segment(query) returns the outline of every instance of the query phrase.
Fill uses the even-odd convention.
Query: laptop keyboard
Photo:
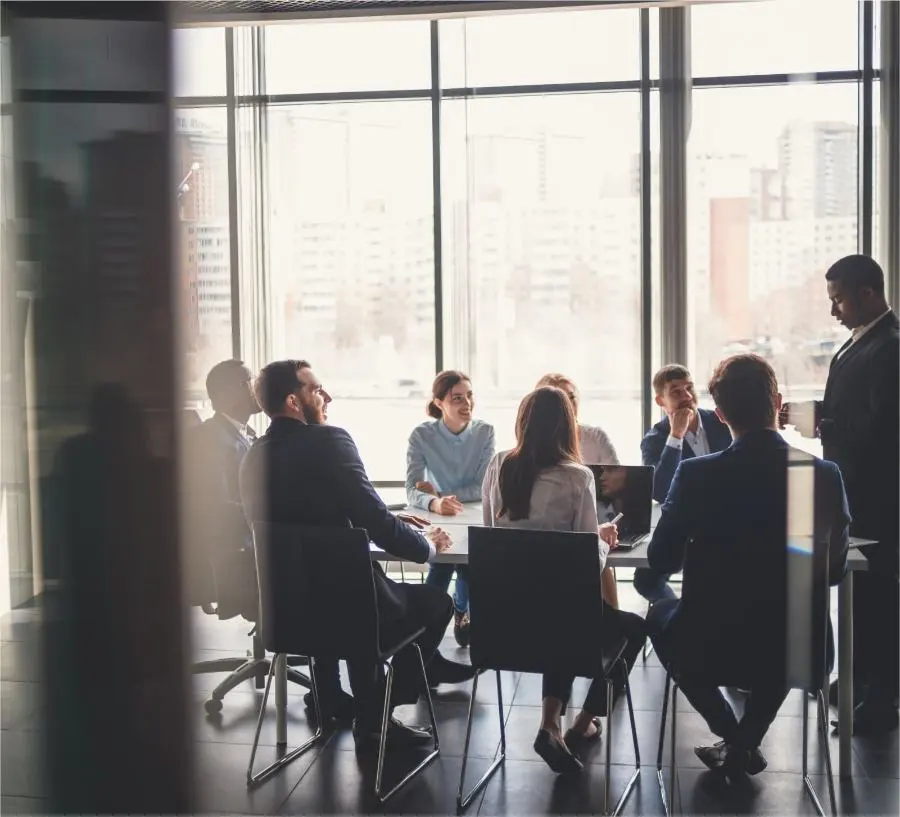
[[[644,533],[642,534],[627,534],[619,537],[619,543],[631,546],[633,547],[642,544],[649,539],[649,533]]]

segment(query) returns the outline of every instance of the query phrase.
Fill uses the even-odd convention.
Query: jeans
[[[432,564],[424,584],[436,587],[447,593],[455,569],[456,572],[456,583],[453,601],[457,612],[463,613],[468,611],[469,603],[468,573],[466,565],[440,564]]]
[[[633,583],[635,588],[640,595],[652,603],[668,599],[675,599],[676,595],[668,583],[671,576],[649,568],[636,568]]]

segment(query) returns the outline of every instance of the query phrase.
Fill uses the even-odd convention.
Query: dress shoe
[[[750,750],[742,750],[731,746],[723,740],[711,746],[695,747],[694,751],[698,758],[711,770],[720,769],[725,771],[738,770],[750,775],[757,775],[767,767],[767,761],[758,747]],[[728,756],[732,756],[730,762]]]
[[[571,753],[566,745],[552,736],[548,730],[540,729],[536,737],[533,746],[534,750],[556,774],[578,774],[583,771],[583,763]]]
[[[354,700],[352,696],[342,690],[336,696],[324,698],[320,695],[320,707],[323,720],[332,719],[342,723],[348,724],[352,722],[354,717]],[[303,698],[305,707],[312,713],[313,710],[312,692],[307,692]]]
[[[388,731],[386,741],[386,749],[401,749],[419,746],[433,742],[434,738],[432,733],[429,729],[404,725],[398,719],[391,717],[388,723]],[[380,724],[369,727],[365,727],[354,721],[353,734],[356,750],[361,751],[377,748],[380,740],[381,732]]]
[[[464,682],[474,677],[477,672],[476,668],[469,665],[447,660],[440,653],[436,653],[426,666],[426,672],[429,688],[435,688],[441,684],[455,684]]]
[[[464,612],[456,611],[455,615],[454,630],[454,636],[458,644],[462,648],[468,648],[470,641],[470,620],[468,611]]]
[[[712,770],[721,768],[728,751],[728,746],[724,740],[722,740],[710,746],[700,746],[694,748],[695,755],[699,758],[708,769]]]

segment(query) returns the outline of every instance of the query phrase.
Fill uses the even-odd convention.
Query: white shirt
[[[689,428],[686,432],[683,439],[675,438],[670,434],[665,444],[673,448],[682,449],[684,441],[688,443],[696,456],[704,456],[710,454],[710,448],[707,436],[701,419],[698,412],[697,419],[697,430],[692,432]]]
[[[607,464],[618,465],[619,461],[614,446],[605,431],[598,427],[578,424],[579,436],[579,445],[583,462],[587,464]]]
[[[246,424],[242,424],[222,411],[222,416],[226,418],[244,438],[251,442],[254,440],[248,435]]]
[[[597,533],[599,524],[597,514],[595,480],[591,470],[578,463],[564,463],[540,472],[533,486],[529,509],[528,519],[512,521],[505,515],[498,519],[497,515],[501,506],[499,479],[500,465],[509,452],[497,453],[489,463],[482,488],[483,522],[486,527],[497,527],[572,532]],[[605,566],[610,546],[601,540],[598,535],[601,571]]]
[[[851,342],[842,347],[837,354],[837,359],[839,359],[868,332],[880,321],[892,311],[889,306],[886,311],[882,313],[870,323],[857,327],[851,331]]]

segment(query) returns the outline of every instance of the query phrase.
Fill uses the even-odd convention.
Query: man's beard
[[[302,407],[304,419],[306,423],[312,425],[325,424],[326,420],[324,414],[323,408],[319,407],[315,405],[303,404]]]

